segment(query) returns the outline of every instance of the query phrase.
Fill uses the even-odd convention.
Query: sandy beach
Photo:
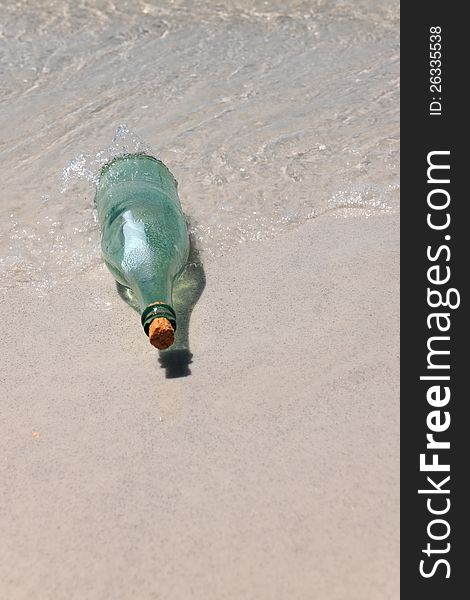
[[[257,247],[244,246],[206,271],[206,285],[190,322],[191,376],[169,378],[140,328],[137,315],[118,296],[110,278],[101,278],[99,293],[113,308],[105,311],[88,309],[97,292],[98,273],[80,278],[74,288],[62,289],[44,299],[14,298],[18,311],[2,305],[2,350],[5,393],[2,405],[2,507],[1,582],[4,598],[71,598],[274,599],[390,599],[398,597],[398,266],[396,217],[381,216],[362,221],[325,217]]]
[[[0,205],[1,352],[0,455],[0,598],[18,600],[397,600],[399,592],[398,263],[399,231],[399,18],[396,0],[270,0],[200,1],[196,11],[191,0],[52,0],[4,1],[0,26],[0,153],[4,175]],[[190,263],[174,294],[178,325],[175,347],[161,355],[151,347],[134,312],[101,261],[99,227],[93,201],[100,168],[115,156],[143,150],[161,158],[176,177],[193,244]]]

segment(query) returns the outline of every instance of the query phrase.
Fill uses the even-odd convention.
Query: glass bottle
[[[96,192],[96,206],[101,227],[101,242],[102,254],[107,266],[118,282],[131,289],[134,298],[140,308],[142,325],[152,345],[160,349],[168,348],[173,343],[176,326],[176,315],[172,305],[173,284],[185,267],[189,252],[189,239],[186,220],[181,207],[177,191],[177,182],[169,170],[160,160],[146,154],[131,154],[118,157],[102,168]]]

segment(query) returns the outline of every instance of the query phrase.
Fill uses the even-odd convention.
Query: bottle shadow
[[[191,373],[190,366],[193,355],[190,350],[189,337],[189,327],[191,314],[205,287],[206,283],[205,271],[200,257],[200,253],[192,236],[190,236],[190,250],[187,264],[184,270],[175,283],[173,291],[173,307],[176,313],[177,321],[177,326],[174,343],[169,349],[159,352],[159,362],[166,372],[166,378],[188,377]],[[135,300],[131,289],[116,281],[117,290],[120,297],[135,310],[140,313],[139,308]]]

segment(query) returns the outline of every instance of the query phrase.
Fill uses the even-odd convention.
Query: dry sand
[[[0,439],[2,459],[0,587],[7,600],[227,599],[252,600],[377,600],[398,598],[398,451],[398,217],[383,215],[364,220],[322,217],[269,242],[241,245],[238,250],[206,266],[207,285],[191,317],[190,340],[193,357],[190,376],[169,378],[141,330],[138,316],[118,297],[111,277],[99,272],[80,276],[75,285],[36,300],[17,288],[2,307],[2,413]],[[97,296],[110,303],[111,311],[92,307]]]

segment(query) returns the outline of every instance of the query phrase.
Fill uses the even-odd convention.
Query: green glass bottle
[[[156,158],[142,154],[131,154],[116,158],[102,169],[96,192],[96,206],[101,227],[101,245],[103,257],[109,269],[119,283],[131,289],[134,298],[140,308],[142,325],[152,344],[161,350],[173,344],[176,327],[176,315],[172,305],[173,284],[186,265],[189,252],[189,239],[186,220],[182,211],[177,191],[177,182],[166,166]]]

